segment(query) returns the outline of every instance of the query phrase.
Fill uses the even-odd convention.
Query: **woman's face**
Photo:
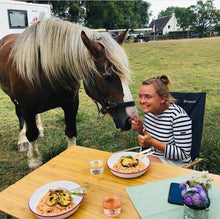
[[[142,85],[140,89],[139,96],[139,103],[141,107],[143,112],[146,113],[152,112],[153,113],[157,115],[163,112],[163,106],[166,99],[166,96],[160,97],[156,92],[156,90],[152,84],[150,85]]]

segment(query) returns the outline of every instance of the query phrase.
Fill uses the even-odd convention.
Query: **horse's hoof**
[[[29,142],[25,142],[25,143],[18,144],[18,151],[21,152],[28,151],[29,147]]]
[[[28,161],[28,167],[31,169],[35,169],[41,166],[43,162],[38,158],[33,158],[29,160]]]

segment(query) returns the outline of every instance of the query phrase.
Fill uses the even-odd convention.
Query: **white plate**
[[[120,152],[112,155],[107,161],[107,165],[111,172],[115,175],[122,178],[134,178],[138,177],[142,175],[146,172],[150,165],[150,161],[146,156],[140,159],[146,166],[147,167],[142,170],[137,172],[129,173],[125,173],[113,170],[113,166],[117,160],[118,159],[122,156],[126,156],[131,155],[133,156],[138,153],[136,152]]]
[[[81,187],[78,184],[70,181],[56,181],[45,185],[36,190],[31,196],[29,200],[29,209],[39,218],[43,218],[43,219],[47,218],[58,219],[65,218],[73,214],[79,207],[83,199],[83,197],[72,195],[73,199],[74,197],[74,202],[76,205],[72,208],[60,214],[52,215],[46,215],[40,214],[36,211],[36,207],[41,199],[49,189],[55,189],[59,187],[61,187],[69,190],[74,188]]]

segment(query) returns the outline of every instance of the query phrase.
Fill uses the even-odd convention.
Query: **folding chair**
[[[185,168],[189,168],[196,167],[194,166],[203,160],[199,157],[200,146],[201,148],[201,143],[203,128],[204,114],[205,108],[206,94],[205,92],[193,93],[172,92],[171,91],[171,95],[177,100],[176,103],[177,104],[183,108],[192,120],[192,145],[191,154],[192,162],[182,167]]]
[[[195,170],[196,164],[197,164],[203,160],[199,157],[200,145],[201,147],[201,142],[203,127],[204,114],[205,108],[206,94],[205,92],[193,93],[172,92],[171,91],[171,95],[176,99],[176,104],[180,106],[184,109],[191,119],[192,121],[192,145],[191,154],[192,162],[188,164],[183,166],[183,168],[194,168]],[[140,152],[142,148],[139,146],[137,146],[132,148],[123,150],[121,151],[128,151],[135,150],[139,149]]]

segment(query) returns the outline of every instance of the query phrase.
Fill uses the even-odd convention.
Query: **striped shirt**
[[[144,116],[144,123],[143,125],[147,132],[155,139],[166,144],[165,151],[164,153],[152,147],[155,151],[154,155],[163,157],[167,159],[174,160],[184,164],[189,163],[191,160],[190,151],[191,153],[192,139],[192,121],[183,109],[179,106],[173,103],[169,108],[162,113],[158,115],[151,113],[146,113]]]

